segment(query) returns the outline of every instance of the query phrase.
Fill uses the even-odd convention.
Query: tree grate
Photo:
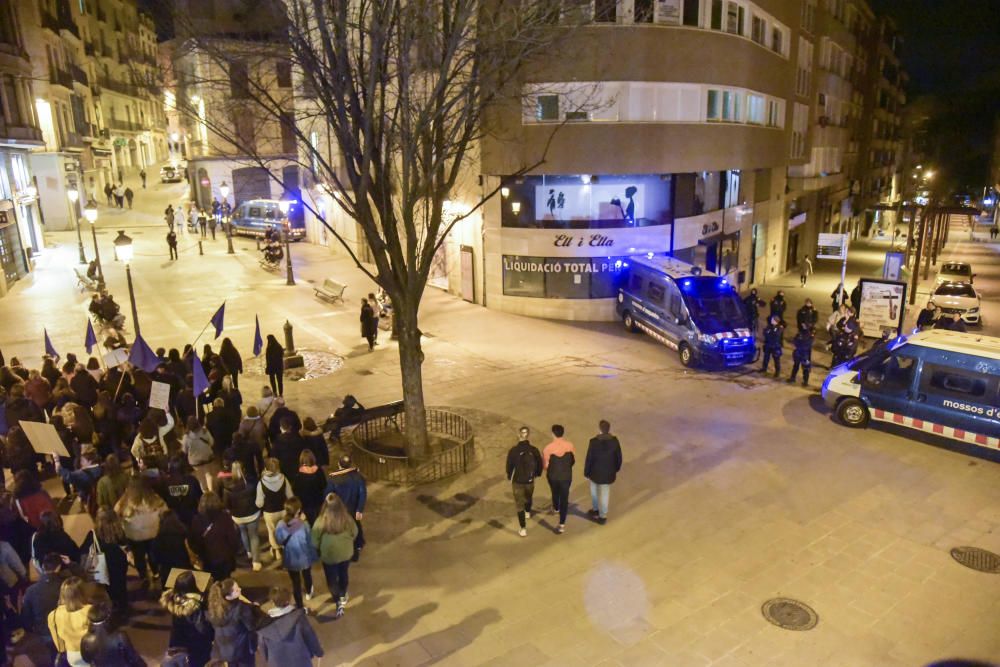
[[[766,620],[775,625],[784,629],[798,631],[807,631],[813,629],[818,623],[818,615],[811,607],[799,601],[786,598],[776,598],[766,601],[761,608],[762,614]]]
[[[950,553],[953,559],[960,564],[971,569],[986,573],[990,573],[995,574],[1000,573],[1000,555],[980,548],[968,546],[961,546],[950,549]]]

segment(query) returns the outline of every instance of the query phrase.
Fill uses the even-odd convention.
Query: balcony
[[[107,123],[110,128],[118,131],[139,132],[145,129],[141,124],[132,121],[115,119],[110,119]]]
[[[73,86],[73,78],[71,74],[65,71],[57,69],[50,71],[50,83],[54,85],[60,85],[71,90]]]
[[[17,142],[34,143],[43,143],[43,138],[42,133],[40,129],[31,126],[4,124],[0,117],[0,136],[10,140],[16,140]]]
[[[79,67],[75,65],[70,65],[70,73],[73,80],[85,86],[89,86],[89,80],[87,75],[85,71]]]
[[[63,150],[79,150],[83,148],[84,144],[79,134],[71,132],[67,132],[63,137],[62,146]]]
[[[134,97],[139,97],[139,90],[137,86],[120,82],[106,77],[100,77],[98,82],[101,87],[123,95]]]
[[[73,20],[68,8],[66,6],[66,12],[60,11],[58,19],[59,29],[64,30],[78,39],[80,39],[80,33],[78,28]]]
[[[59,21],[57,17],[43,10],[40,10],[42,28],[50,30],[57,35],[60,27]]]

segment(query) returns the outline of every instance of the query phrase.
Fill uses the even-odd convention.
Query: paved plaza
[[[321,665],[702,666],[914,666],[952,657],[1000,661],[1000,576],[962,568],[948,553],[953,546],[970,545],[1000,553],[1000,464],[883,427],[854,431],[835,423],[818,396],[819,370],[809,390],[746,370],[719,374],[686,370],[669,349],[613,323],[585,324],[530,319],[491,311],[428,288],[421,326],[426,338],[425,386],[428,403],[464,414],[477,428],[478,465],[459,479],[407,490],[371,484],[364,526],[369,545],[351,573],[351,602],[339,621],[319,576],[312,608],[326,653]],[[401,398],[396,348],[386,339],[370,354],[358,331],[358,299],[374,288],[355,267],[320,246],[293,245],[297,287],[259,268],[253,241],[238,239],[236,256],[228,256],[222,235],[199,256],[192,237],[182,236],[180,260],[168,262],[160,211],[180,194],[180,187],[158,185],[138,195],[136,213],[101,212],[99,237],[107,282],[131,324],[123,267],[110,260],[113,230],[124,229],[136,239],[134,274],[142,333],[151,346],[178,347],[194,339],[223,299],[227,303],[225,332],[249,358],[255,313],[266,335],[293,323],[297,347],[341,356],[345,363],[332,375],[286,384],[286,400],[303,416],[325,417],[346,392],[371,405]],[[75,235],[62,232],[31,274],[0,301],[0,350],[37,365],[45,326],[58,350],[82,353],[88,294],[74,288]],[[522,424],[530,426],[535,446],[544,446],[552,423],[562,423],[579,453],[566,534],[556,536],[545,483],[538,483],[527,538],[521,540],[502,463]],[[607,418],[623,445],[625,464],[612,492],[609,522],[601,527],[587,518],[590,494],[582,475],[583,454],[600,418]],[[819,622],[810,632],[783,630],[764,621],[760,605],[777,596],[801,600],[817,611]],[[143,602],[128,631],[152,664],[164,653],[169,617]],[[763,291],[785,288],[793,309],[810,293],[825,318],[835,274],[823,268],[804,291],[795,275],[777,279]],[[997,246],[955,239],[946,254],[976,257],[991,299],[998,299]],[[348,284],[344,305],[316,300],[310,287],[328,276]],[[269,565],[260,573],[238,572],[252,597],[287,576]],[[250,377],[240,385],[247,397],[258,390]],[[866,261],[880,266],[877,247]]]

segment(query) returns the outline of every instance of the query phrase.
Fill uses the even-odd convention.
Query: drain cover
[[[818,623],[818,616],[812,608],[799,601],[786,598],[775,598],[767,601],[763,604],[761,610],[764,618],[773,624],[784,629],[799,631],[805,631],[813,629]]]
[[[959,546],[951,549],[950,553],[953,559],[960,564],[972,569],[982,572],[991,573],[1000,573],[1000,555],[980,548],[968,546]]]

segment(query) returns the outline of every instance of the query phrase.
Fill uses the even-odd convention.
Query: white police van
[[[678,351],[682,364],[689,366],[700,364],[719,367],[737,366],[753,362],[756,357],[756,347],[744,307],[735,290],[726,279],[671,257],[647,255],[623,260],[616,310],[628,330],[634,332],[641,330],[660,342]]]
[[[870,420],[887,422],[996,450],[1000,448],[1000,338],[938,329],[934,329],[895,339],[885,348],[856,358],[831,370],[822,387],[824,401],[845,425],[857,428],[866,426]]]

